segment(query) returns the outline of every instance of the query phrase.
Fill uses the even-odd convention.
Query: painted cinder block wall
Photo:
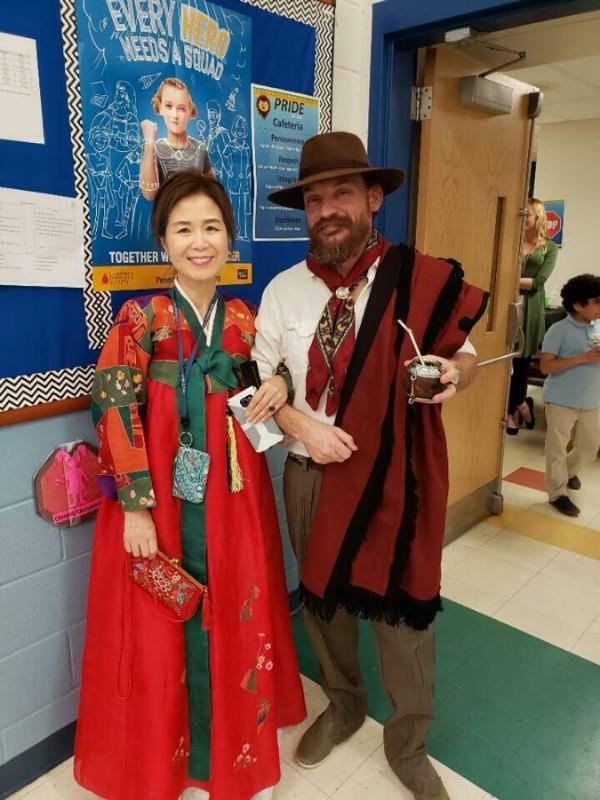
[[[32,476],[56,445],[78,439],[96,440],[89,414],[82,412],[0,429],[0,452],[2,456],[2,479],[0,483],[0,673],[0,759],[5,763],[71,722],[76,717],[82,639],[93,523],[89,522],[72,530],[56,528],[35,514],[32,497]]]
[[[0,765],[5,764],[69,724],[76,718],[87,587],[93,526],[91,522],[70,530],[58,529],[36,516],[33,507],[31,482],[33,474],[57,445],[78,439],[95,442],[94,430],[87,411],[38,421],[0,428],[0,617]],[[338,0],[334,64],[334,128],[352,130],[367,141],[371,0]],[[280,516],[283,512],[281,481],[284,453],[275,450],[269,457]],[[287,585],[291,590],[298,585],[296,566],[285,535]],[[0,796],[3,792],[2,771],[0,766]]]

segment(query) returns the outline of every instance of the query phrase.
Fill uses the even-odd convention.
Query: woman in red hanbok
[[[180,173],[160,188],[153,210],[153,228],[174,267],[176,279],[173,292],[128,301],[122,308],[99,359],[93,390],[93,410],[99,439],[100,479],[104,494],[94,540],[80,706],[75,752],[75,777],[81,785],[108,800],[177,800],[187,787],[197,787],[195,795],[213,800],[246,800],[269,797],[280,776],[277,729],[299,723],[306,714],[291,631],[278,525],[269,473],[264,457],[256,453],[227,408],[227,396],[236,392],[235,363],[249,358],[254,335],[254,314],[241,300],[225,299],[215,292],[218,273],[225,263],[234,232],[233,211],[221,184],[195,173]],[[159,549],[208,587],[209,602],[188,623],[173,622],[158,602],[127,577],[128,555],[152,557]],[[210,456],[203,504],[174,497],[172,474],[182,426],[193,436],[193,445]],[[271,413],[288,399],[284,379],[276,375],[258,390]]]

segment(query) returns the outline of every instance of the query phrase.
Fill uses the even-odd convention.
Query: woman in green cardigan
[[[525,341],[521,357],[513,359],[513,373],[511,379],[506,432],[515,436],[518,432],[517,413],[521,416],[527,428],[532,429],[535,424],[532,398],[527,397],[527,381],[529,366],[533,356],[537,353],[542,342],[545,330],[544,316],[545,300],[544,285],[554,269],[558,253],[558,247],[546,236],[546,213],[543,203],[535,199],[529,199],[524,234],[523,249],[522,275],[520,279],[520,292],[523,297]]]

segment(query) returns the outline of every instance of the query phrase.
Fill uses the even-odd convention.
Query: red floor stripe
[[[544,480],[544,472],[525,467],[521,467],[504,477],[504,480],[512,482],[516,484],[541,491],[545,491]]]

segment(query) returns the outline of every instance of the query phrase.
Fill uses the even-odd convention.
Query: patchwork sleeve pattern
[[[92,392],[92,413],[99,441],[100,476],[113,480],[113,494],[120,502],[124,510],[130,511],[153,507],[156,503],[150,477],[141,413],[146,397],[146,379],[152,354],[151,325],[154,310],[150,302],[144,309],[134,299],[124,304],[104,346],[97,365]]]

